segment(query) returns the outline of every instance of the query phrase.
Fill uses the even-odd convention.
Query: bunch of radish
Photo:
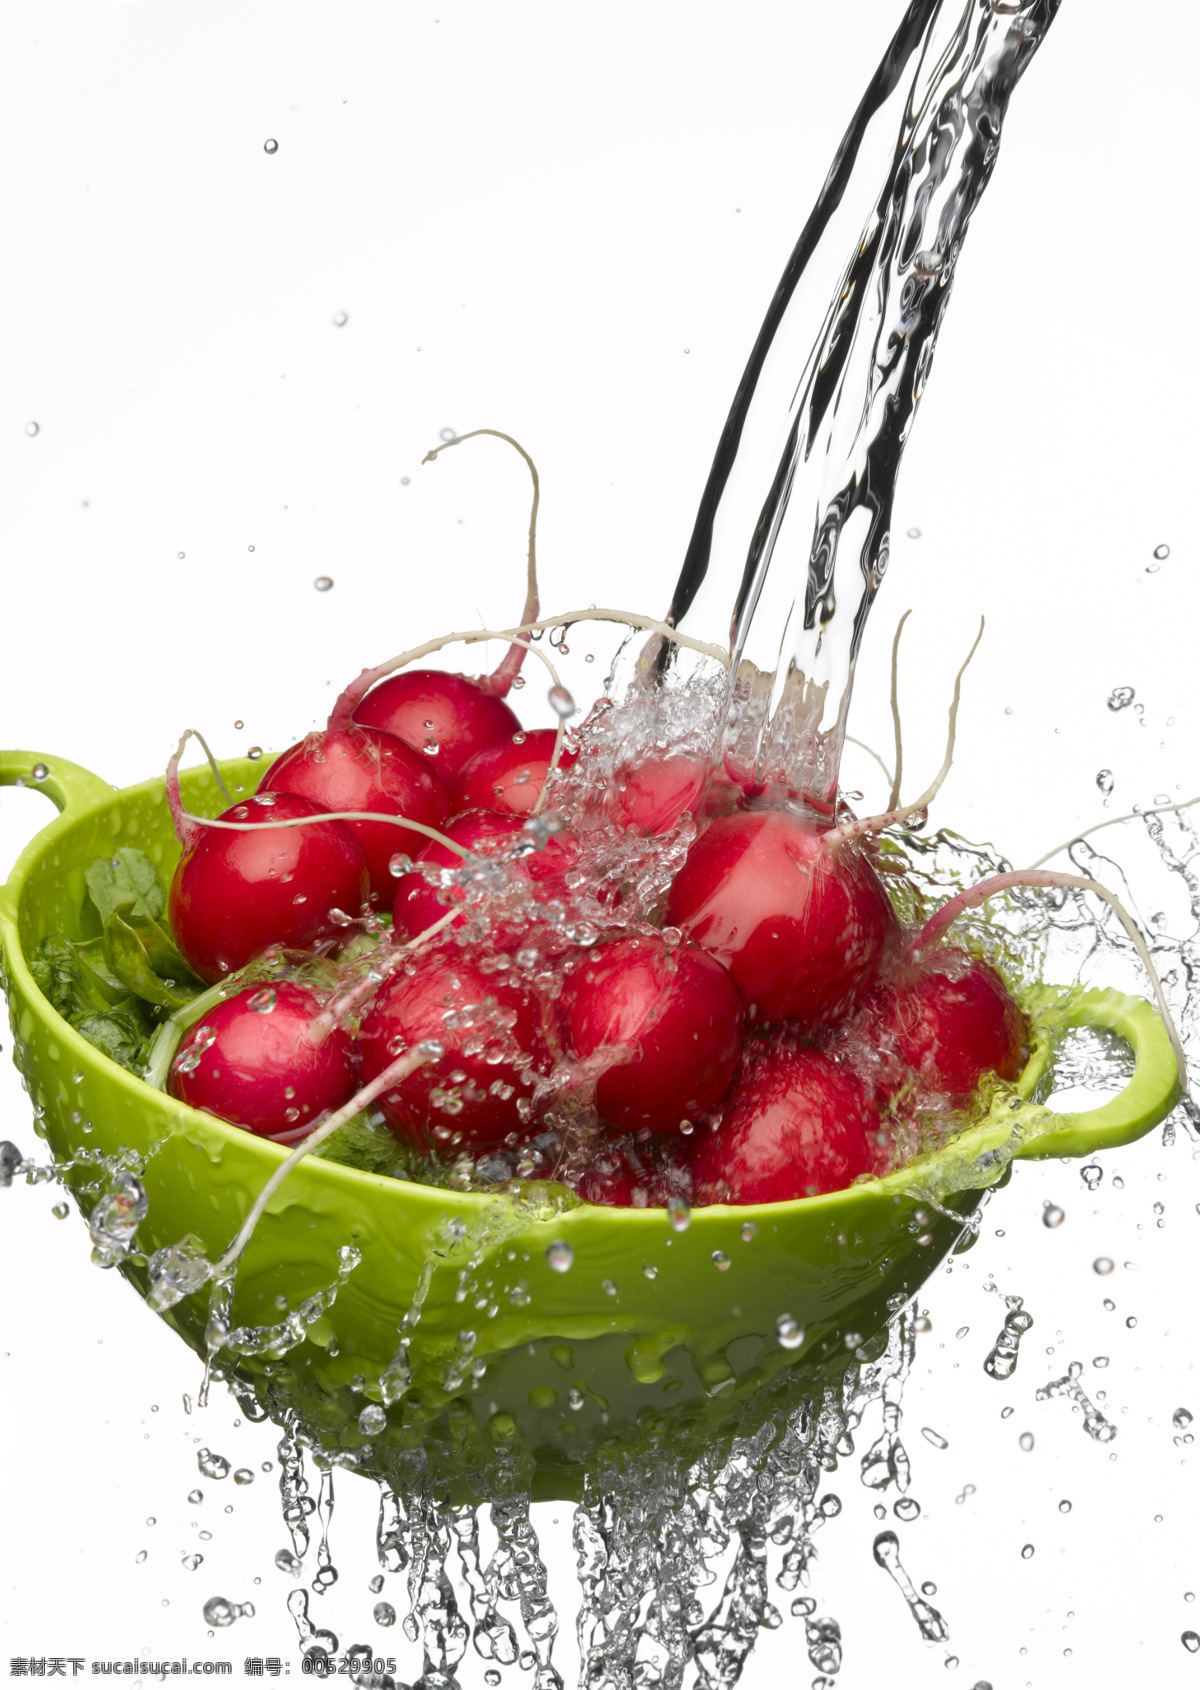
[[[167,787],[183,852],[170,889],[169,918],[176,943],[196,975],[229,991],[186,1032],[171,1063],[168,1087],[181,1100],[272,1139],[294,1143],[355,1098],[367,1097],[411,1152],[474,1168],[483,1182],[533,1174],[567,1181],[587,1200],[615,1204],[771,1202],[837,1189],[888,1166],[898,1119],[965,1109],[989,1075],[1012,1081],[1025,1062],[1026,1022],[1000,975],[986,962],[898,919],[876,837],[901,811],[857,823],[844,808],[822,817],[782,792],[745,794],[697,746],[645,738],[632,750],[611,727],[622,711],[605,699],[576,733],[563,733],[571,702],[558,685],[549,691],[560,725],[525,731],[505,699],[538,630],[531,536],[530,588],[523,623],[497,672],[481,680],[428,668],[369,669],[340,696],[327,725],[271,762],[255,794],[208,821],[183,811],[174,759]]]

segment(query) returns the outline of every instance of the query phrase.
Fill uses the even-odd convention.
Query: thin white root
[[[219,1278],[233,1268],[245,1250],[270,1199],[301,1160],[328,1139],[342,1126],[393,1085],[398,1083],[430,1059],[418,1047],[403,1054],[302,1141],[280,1165],[262,1187],[233,1242],[214,1267],[213,1278]]]
[[[850,735],[845,735],[845,742],[856,746],[863,750],[877,763],[890,785],[893,780],[892,770],[875,750],[864,742]]]
[[[228,805],[233,802],[215,758],[204,736],[197,730],[188,728],[181,736],[175,751],[169,760],[165,774],[166,795],[176,836],[180,844],[184,844],[191,831],[188,824],[195,819],[190,817],[183,807],[180,789],[179,765],[185,746],[190,738],[196,738],[202,748],[219,789]]]
[[[1147,973],[1157,1006],[1165,1024],[1176,1059],[1182,1086],[1187,1086],[1187,1067],[1182,1042],[1149,949],[1133,918],[1118,898],[1100,883],[1090,878],[1036,868],[993,875],[957,894],[938,910],[922,928],[910,948],[910,956],[915,957],[942,937],[958,915],[985,902],[996,893],[1016,887],[1059,887],[1092,892],[1108,904],[1117,916]]]
[[[897,625],[892,645],[890,698],[894,730],[895,754],[895,770],[887,805],[889,812],[899,806],[903,763],[903,756],[901,722],[898,701],[898,658],[901,635],[906,622],[911,613],[911,609],[904,612]]]
[[[335,704],[328,723],[332,730],[343,730],[351,724],[353,711],[364,696],[377,682],[419,660],[434,654],[453,643],[471,644],[492,640],[511,642],[542,631],[588,621],[611,622],[661,634],[675,644],[713,658],[727,670],[731,667],[729,654],[720,647],[683,635],[663,622],[615,609],[588,607],[504,630],[477,629],[456,631],[434,638],[406,651],[378,666],[364,670],[344,690]],[[530,648],[553,671],[549,662],[535,645]]]
[[[203,818],[186,811],[181,811],[184,820],[199,827],[230,831],[252,831],[263,827],[298,828],[322,824],[332,821],[363,821],[387,823],[425,835],[432,841],[447,847],[464,859],[471,854],[467,848],[438,830],[427,825],[400,815],[376,812],[323,812],[316,815],[268,821],[232,821],[221,818]]]
[[[361,1003],[375,993],[396,964],[426,948],[461,912],[452,909],[411,940],[394,943],[373,954],[386,967],[382,976],[369,976],[337,998],[332,999],[310,1025],[313,1041],[318,1047],[324,1043],[335,1027],[356,1011]]]
[[[985,628],[985,619],[981,617],[980,626],[974,642],[956,676],[949,716],[947,747],[943,763],[933,782],[914,802],[902,807],[891,807],[884,813],[845,824],[831,836],[832,840],[849,842],[869,834],[878,833],[889,827],[901,824],[928,808],[939,791],[952,766],[956,737],[957,712],[960,700],[962,678],[978,647]]]
[[[1139,820],[1148,816],[1180,812],[1200,803],[1200,795],[1192,799],[1175,804],[1158,805],[1105,820],[1086,829],[1060,844],[1040,858],[1031,867],[1039,868],[1061,852],[1069,850],[1073,845],[1101,830],[1132,820]]]
[[[539,610],[536,558],[536,530],[540,496],[540,483],[535,463],[529,453],[509,434],[490,428],[480,428],[463,434],[430,450],[422,460],[422,464],[435,462],[440,453],[459,445],[469,439],[487,435],[505,441],[517,451],[525,462],[531,474],[533,489],[528,535],[527,570],[527,596],[521,624],[532,624],[538,616]],[[490,688],[494,695],[502,698],[506,696],[521,668],[527,647],[515,640],[490,679]]]

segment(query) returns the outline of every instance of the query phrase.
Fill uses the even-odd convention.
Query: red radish
[[[647,760],[618,771],[609,811],[619,825],[642,835],[656,835],[669,831],[686,811],[696,812],[708,780],[708,769],[700,758],[686,754],[673,754]]]
[[[513,899],[523,902],[522,888],[539,902],[567,898],[565,881],[578,853],[572,838],[562,833],[553,836],[539,849],[530,849],[513,864],[509,880],[502,886],[493,911],[493,931],[498,943],[502,937],[495,925],[511,917]],[[400,937],[415,938],[457,905],[473,906],[477,900],[472,888],[458,882],[442,887],[418,869],[402,876],[396,886],[393,927]],[[467,810],[449,820],[442,831],[476,857],[487,859],[515,852],[525,840],[532,845],[520,819],[484,810]],[[416,863],[437,870],[461,870],[466,859],[446,845],[431,840],[417,856]],[[467,916],[459,915],[449,926],[461,928]],[[492,890],[486,880],[478,889],[480,896]]]
[[[169,891],[168,917],[177,945],[195,973],[212,983],[247,963],[272,943],[302,950],[330,936],[360,914],[368,896],[369,878],[363,849],[347,824],[335,820],[296,828],[271,824],[324,815],[321,805],[292,794],[263,793],[224,812],[217,820],[251,825],[234,829],[192,824]]]
[[[438,829],[448,814],[449,799],[439,778],[412,748],[391,734],[375,728],[352,726],[349,731],[314,733],[279,756],[266,771],[258,791],[288,792],[307,798],[329,811],[381,812],[405,817]],[[396,884],[388,865],[396,853],[416,854],[429,842],[425,834],[380,822],[348,821],[366,855],[371,884],[371,903],[387,905]]]
[[[811,1028],[837,1021],[853,1009],[869,989],[900,929],[886,892],[870,861],[854,846],[786,811],[763,810],[715,818],[697,839],[670,890],[666,921],[683,929],[730,970],[751,1018],[761,1022],[792,1020]]]
[[[713,1110],[727,1091],[739,1059],[743,1016],[737,990],[725,969],[696,945],[670,945],[658,936],[630,936],[594,948],[568,978],[561,994],[561,1012],[573,1052],[583,1059],[612,1046],[616,1059],[596,1084],[596,1106],[602,1118],[622,1130],[644,1129],[656,1134],[679,1133],[682,1123]]]
[[[456,811],[485,808],[522,817],[533,812],[544,787],[556,741],[556,731],[550,728],[526,732],[520,731],[506,739],[493,743],[474,755],[462,768],[452,790],[452,804]],[[576,760],[577,752],[564,750],[558,765],[566,769]]]
[[[285,1137],[312,1127],[321,1115],[342,1105],[355,1089],[352,1049],[348,1035],[337,1027],[320,1039],[313,1032],[322,1005],[314,992],[294,983],[250,987],[214,1006],[185,1035],[170,1070],[167,1089],[174,1098],[267,1138]]]
[[[695,1202],[773,1203],[838,1190],[874,1168],[879,1120],[856,1076],[816,1050],[775,1044],[751,1059],[736,1085],[719,1129],[699,1141],[693,1160]]]
[[[942,947],[927,957],[920,968],[879,991],[868,1002],[861,1018],[861,1032],[881,1055],[892,1089],[910,1076],[923,1088],[942,1092],[959,1104],[974,1094],[985,1075],[993,1073],[1006,1080],[1016,1079],[1024,1064],[1025,1021],[1022,1013],[995,969],[955,947]]]
[[[354,722],[391,733],[423,756],[448,787],[452,785],[464,763],[485,747],[522,731],[519,720],[511,709],[485,685],[461,675],[434,670],[412,670],[394,674],[381,681],[353,710]]]
[[[361,1024],[359,1043],[363,1079],[369,1082],[408,1047],[432,1040],[443,1046],[443,1055],[421,1067],[380,1098],[379,1105],[396,1136],[442,1155],[457,1147],[490,1148],[502,1144],[510,1134],[528,1131],[518,1104],[532,1095],[538,1070],[545,1065],[545,1041],[541,1010],[533,995],[500,973],[489,972],[455,951],[443,948],[426,953],[383,986]]]

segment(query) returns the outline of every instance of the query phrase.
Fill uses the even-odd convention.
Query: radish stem
[[[898,622],[893,640],[891,662],[891,686],[890,693],[895,743],[895,769],[887,806],[889,811],[896,809],[899,804],[903,764],[901,721],[898,703],[898,657],[901,635],[905,624],[911,613],[911,609],[905,611]]]

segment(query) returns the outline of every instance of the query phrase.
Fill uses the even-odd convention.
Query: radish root
[[[537,579],[536,556],[536,528],[540,497],[540,481],[534,460],[515,438],[501,431],[490,428],[480,428],[459,436],[430,450],[422,460],[422,464],[435,462],[441,452],[455,447],[472,438],[487,435],[503,440],[518,452],[529,469],[533,485],[533,491],[528,534],[527,575],[527,598],[521,619],[522,625],[536,622],[540,608]],[[496,697],[505,698],[522,667],[527,646],[515,640],[506,655],[491,676],[480,682]]]
[[[1126,821],[1141,819],[1148,816],[1180,812],[1200,803],[1200,795],[1192,799],[1175,804],[1158,805],[1101,821],[1075,835],[1046,853],[1031,866],[1038,869],[1055,856],[1099,831]]]
[[[894,728],[895,758],[895,770],[888,799],[887,810],[892,811],[899,807],[903,762],[901,721],[898,702],[898,656],[901,637],[904,626],[911,613],[911,609],[905,611],[897,624],[892,645],[890,701]]]
[[[909,954],[913,961],[942,937],[956,918],[966,910],[977,907],[999,892],[1016,887],[1060,887],[1095,893],[1113,910],[1131,941],[1149,978],[1157,1006],[1166,1026],[1178,1066],[1181,1084],[1187,1086],[1187,1066],[1182,1043],[1149,949],[1136,923],[1119,899],[1099,882],[1089,878],[1036,868],[993,875],[952,897],[923,926],[910,947]]]
[[[219,789],[228,805],[232,805],[233,801],[216,760],[204,736],[197,730],[188,728],[182,735],[168,763],[165,776],[166,795],[176,837],[181,845],[186,845],[195,834],[196,825],[201,819],[192,816],[184,809],[180,792],[179,766],[183,751],[189,739],[195,738],[202,748]]]
[[[263,1185],[232,1244],[214,1266],[213,1278],[221,1277],[234,1267],[245,1250],[270,1199],[301,1160],[322,1144],[355,1115],[359,1113],[391,1086],[399,1082],[432,1058],[418,1046],[399,1057],[323,1123],[312,1131],[291,1153]]]
[[[869,834],[878,833],[889,827],[902,824],[926,809],[936,796],[951,768],[956,739],[957,714],[960,701],[962,678],[978,647],[985,628],[985,619],[981,617],[979,630],[967,656],[957,674],[949,714],[947,746],[942,766],[931,785],[913,802],[904,806],[890,806],[884,813],[843,824],[831,837],[832,843],[848,843]],[[898,785],[898,779],[893,784],[893,795]]]

